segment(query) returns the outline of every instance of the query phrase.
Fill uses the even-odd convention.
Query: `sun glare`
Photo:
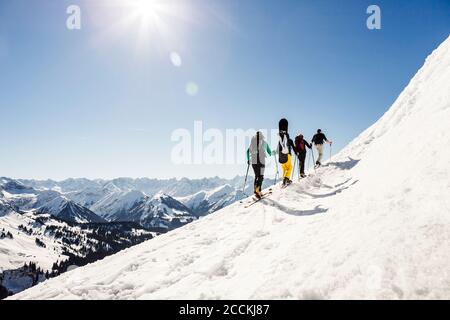
[[[129,11],[127,19],[129,25],[137,27],[137,34],[140,47],[147,46],[156,41],[162,44],[173,43],[175,40],[177,32],[174,29],[176,25],[176,20],[183,17],[184,14],[180,0],[127,0]]]
[[[155,19],[159,19],[161,17],[159,17],[163,9],[163,4],[161,0],[135,0],[135,4],[133,5],[135,10],[135,14],[141,18],[145,20]]]
[[[121,39],[120,43],[133,46],[137,54],[147,56],[151,53],[166,54],[177,51],[184,47],[187,42],[186,38],[190,27],[196,24],[198,20],[194,13],[193,6],[191,0],[101,0],[105,8],[109,8],[106,22],[114,21],[109,23],[110,27],[104,30],[95,40],[96,44],[102,41],[118,42],[119,37]],[[177,67],[181,66],[181,57],[173,55],[170,58],[173,65]]]

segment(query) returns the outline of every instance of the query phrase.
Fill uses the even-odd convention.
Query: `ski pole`
[[[243,191],[243,195],[244,193],[246,196],[245,189],[247,180],[249,171],[250,164],[248,161],[248,163],[245,179],[243,189],[242,193]]]
[[[316,166],[314,156],[314,152],[315,151],[311,150],[311,154],[313,161],[314,170],[316,171]]]
[[[309,170],[311,162],[311,157],[308,157],[308,158],[307,162],[308,160],[307,169]],[[312,150],[311,151],[312,153]]]
[[[293,175],[294,175],[297,161],[297,158],[294,158],[294,165],[293,170],[291,174],[290,178],[292,181]]]
[[[329,162],[331,162],[332,150],[332,142],[330,142],[330,158]]]
[[[275,153],[274,156],[275,160],[276,172],[275,181],[274,185],[276,185],[278,176],[279,175],[278,162],[276,155]]]

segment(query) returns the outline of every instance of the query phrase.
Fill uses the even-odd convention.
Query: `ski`
[[[249,203],[248,202],[244,208],[247,208],[269,196],[273,193],[271,192],[267,192],[265,193],[259,198],[258,198],[255,196],[253,196],[251,201]]]
[[[241,204],[246,203],[248,203],[253,202],[256,198],[257,197],[253,195],[251,200],[245,201],[245,199],[241,200],[240,201]],[[274,191],[272,190],[274,189],[270,188],[268,190],[262,193],[263,196],[269,194],[270,194]]]
[[[291,183],[283,184],[281,185],[281,189],[284,189],[293,183],[294,182],[289,182]]]

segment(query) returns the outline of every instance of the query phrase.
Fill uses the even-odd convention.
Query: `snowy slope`
[[[12,211],[0,218],[0,229],[5,229],[13,234],[14,239],[4,239],[0,240],[0,269],[3,270],[15,269],[21,267],[25,263],[34,262],[40,266],[45,270],[50,270],[53,263],[58,260],[64,260],[68,257],[63,255],[63,250],[64,246],[55,239],[44,234],[45,228],[36,227],[33,234],[28,234],[19,230],[19,226],[22,225],[29,227],[35,223],[34,215],[30,213],[20,214],[16,212]],[[36,245],[35,241],[38,237],[46,243],[46,248]]]
[[[25,263],[33,262],[45,270],[51,270],[52,264],[58,260],[66,260],[69,254],[84,257],[87,251],[83,247],[97,252],[104,249],[110,252],[112,244],[132,244],[131,238],[146,235],[156,236],[156,234],[148,231],[135,224],[117,223],[85,223],[79,224],[56,219],[48,214],[42,214],[31,211],[20,213],[12,211],[0,217],[0,229],[13,234],[13,239],[5,238],[0,240],[0,271],[19,268]],[[111,237],[103,238],[109,231],[109,234],[116,233],[120,241]],[[36,245],[36,237],[44,243],[45,247]]]
[[[54,263],[66,261],[68,265],[73,264],[79,265],[114,253],[124,248],[149,239],[157,234],[148,231],[133,223],[85,223],[79,224],[56,219],[48,214],[41,214],[31,211],[19,213],[9,209],[0,219],[0,286],[4,287],[9,291],[16,293],[32,286],[38,275],[41,282],[46,279],[44,274],[47,270],[52,277],[54,272],[64,272],[62,265],[53,270]],[[23,265],[33,263],[42,271],[40,275],[34,270],[24,269]]]
[[[225,298],[231,299],[248,298],[333,299],[343,298],[430,299],[450,299],[450,197],[450,149],[446,147],[450,142],[450,37],[433,53],[387,113],[314,175],[283,190],[276,189],[271,197],[247,209],[237,203],[186,226],[82,268],[72,271],[12,297],[16,299],[94,299]]]

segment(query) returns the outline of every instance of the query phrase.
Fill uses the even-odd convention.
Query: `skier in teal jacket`
[[[262,185],[264,179],[264,175],[266,159],[266,152],[270,157],[275,153],[269,147],[262,133],[259,131],[252,137],[250,146],[247,151],[247,160],[248,164],[251,164],[255,175],[254,186],[254,192],[256,197],[260,198],[262,195],[261,191]]]

